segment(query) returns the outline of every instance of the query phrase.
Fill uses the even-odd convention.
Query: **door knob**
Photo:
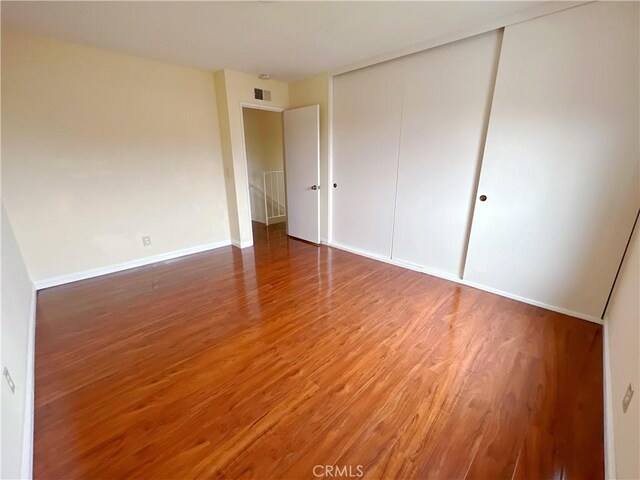
[[[311,188],[313,190],[318,190],[319,187],[316,185],[312,185]]]
[[[486,195],[482,195],[478,198],[481,199],[479,200],[483,202],[487,200],[487,196]]]
[[[333,188],[337,188],[337,183],[333,183]]]

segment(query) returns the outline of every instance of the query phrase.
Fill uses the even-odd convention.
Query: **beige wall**
[[[219,114],[222,143],[225,165],[225,174],[228,184],[229,200],[228,198],[231,232],[231,238],[235,244],[243,247],[252,245],[251,217],[250,204],[248,190],[248,173],[244,149],[242,117],[242,104],[263,105],[267,107],[285,109],[289,106],[289,84],[275,80],[262,80],[253,75],[227,70],[215,72],[215,80],[218,91],[218,100],[221,106],[218,110]],[[254,100],[254,88],[261,88],[271,91],[272,101]]]
[[[2,377],[1,442],[1,478],[25,478],[29,475],[31,452],[29,440],[32,434],[33,376],[33,357],[35,310],[35,297],[33,286],[4,208],[1,213],[2,243],[1,251],[2,265],[2,277],[1,294],[2,300],[0,332],[1,336],[2,365],[7,367],[15,384],[15,393],[11,392],[7,382]]]
[[[320,178],[321,186],[320,190],[321,198],[321,214],[320,235],[322,240],[326,242],[328,238],[329,220],[329,193],[332,183],[329,177],[329,160],[328,127],[329,81],[329,77],[327,73],[323,73],[309,78],[294,82],[289,85],[289,104],[290,108],[294,108],[317,104],[320,106]]]
[[[239,243],[239,236],[238,209],[237,196],[231,139],[231,134],[229,120],[229,107],[228,102],[225,71],[221,70],[214,73],[214,82],[216,91],[217,105],[217,116],[219,123],[221,149],[223,160],[223,167],[226,190],[226,195],[230,233],[230,237]]]
[[[250,189],[251,219],[265,224],[263,172],[268,171],[284,171],[282,113],[243,107],[243,121],[249,181],[252,185]],[[284,200],[280,203],[284,204]]]
[[[96,49],[2,31],[2,177],[3,200],[30,273],[34,281],[122,263],[148,256],[229,240],[229,226],[213,74],[207,72],[111,53]],[[142,235],[151,235],[152,247],[142,247]]]
[[[636,227],[635,232],[628,250],[613,293],[605,318],[605,327],[607,331],[613,423],[616,471],[618,479],[640,479],[640,390],[640,302],[639,298],[640,286],[640,228]],[[634,387],[635,393],[626,414],[622,411],[622,400],[630,381]]]

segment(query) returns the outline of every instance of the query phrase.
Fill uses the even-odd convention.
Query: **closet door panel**
[[[487,196],[486,202],[476,202],[464,278],[487,287],[585,317],[600,318],[639,208],[639,74],[638,3],[595,2],[508,27],[505,31],[478,193]]]
[[[494,31],[422,52],[408,57],[405,67],[405,88],[393,247],[393,259],[416,265],[448,275],[460,277],[470,223],[472,205],[493,91],[502,32]]]
[[[396,185],[403,88],[403,70],[404,60],[400,59],[344,74],[333,79],[333,182],[337,183],[337,188],[332,188],[332,242],[346,247],[389,258],[391,253],[391,243]]]

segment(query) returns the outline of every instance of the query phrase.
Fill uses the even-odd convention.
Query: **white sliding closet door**
[[[476,203],[464,278],[477,284],[587,318],[600,318],[639,207],[639,68],[638,3],[595,2],[508,27],[505,31],[478,193],[487,197],[486,201]]]
[[[338,245],[387,258],[391,256],[391,244],[396,185],[403,93],[403,58],[334,77],[333,90],[333,183],[337,184],[332,193],[332,242]]]
[[[501,30],[488,33],[431,49],[408,57],[405,67],[406,76],[392,257],[396,260],[449,276],[461,276],[473,205],[473,201],[491,103],[502,35]]]

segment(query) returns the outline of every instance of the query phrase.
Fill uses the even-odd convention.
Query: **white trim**
[[[238,240],[233,239],[232,241],[231,239],[231,244],[235,247],[242,249],[246,248],[254,246],[253,245],[253,241],[247,241],[243,242]]]
[[[329,245],[329,240],[327,238],[321,237],[320,239],[320,243],[325,245]]]
[[[434,276],[457,283],[515,300],[549,310],[592,322],[602,325],[603,321],[598,318],[551,305],[541,302],[516,295],[469,281],[452,274],[433,269],[427,268],[417,265],[411,264],[368,252],[334,242],[330,242],[329,246],[355,254],[407,269]]]
[[[403,268],[449,280],[460,282],[459,278],[446,272],[427,268],[414,264],[394,259],[373,253],[368,252],[338,243],[332,241],[329,246],[355,254]]]
[[[604,398],[604,434],[605,464],[605,478],[608,480],[615,480],[617,477],[615,458],[614,428],[613,417],[613,410],[610,357],[609,346],[608,321],[604,321],[603,334],[603,386],[604,390],[603,394]]]
[[[602,319],[585,314],[549,304],[506,292],[479,284],[466,280],[462,279],[458,281],[465,285],[502,296],[508,298],[535,306],[559,313],[595,323],[601,325],[603,324]]]
[[[241,108],[244,107],[254,109],[263,110],[282,113],[286,110],[285,108],[269,106],[269,105],[254,104],[249,102],[242,101],[240,102]]]
[[[527,9],[486,22],[464,30],[450,33],[412,45],[346,65],[331,71],[329,76],[335,76],[398,58],[446,44],[508,26],[578,6],[590,2],[586,1],[576,1],[558,2],[551,1],[540,3]]]
[[[25,403],[23,425],[23,439],[21,465],[21,477],[25,479],[29,479],[33,478],[33,452],[34,430],[34,390],[35,344],[35,329],[37,297],[37,291],[34,284],[32,289],[32,293],[29,317],[27,345],[27,357],[25,387]]]
[[[333,217],[333,198],[334,190],[333,185],[334,181],[333,174],[333,75],[328,75],[327,100],[327,159],[328,163],[327,168],[327,186],[328,190],[327,215],[327,243],[330,243],[333,237],[333,229],[332,225]]]
[[[232,240],[223,240],[220,241],[159,254],[141,258],[109,266],[96,268],[79,272],[41,280],[34,282],[35,290],[39,290],[90,278],[117,272],[129,269],[152,264],[185,256],[232,245]]]
[[[327,188],[328,186],[323,187],[323,180],[321,176],[321,138],[320,131],[321,127],[320,116],[320,104],[314,104],[304,107],[298,107],[301,108],[306,108],[315,107],[316,130],[315,135],[317,140],[316,159],[316,177],[318,180],[318,190],[316,191],[317,205],[316,213],[317,217],[317,233],[315,237],[317,244],[321,243],[322,219],[321,221],[322,213],[322,192],[321,188]],[[284,133],[284,114],[283,116],[283,135]],[[286,154],[285,156],[285,165],[286,163]]]

